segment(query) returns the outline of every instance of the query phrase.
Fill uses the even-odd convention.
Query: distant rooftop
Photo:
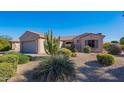
[[[64,41],[65,40],[71,40],[76,37],[78,36],[74,35],[71,35],[73,36],[60,36],[60,40]]]
[[[9,41],[13,42],[20,42],[20,40],[19,39],[16,39],[12,40]]]

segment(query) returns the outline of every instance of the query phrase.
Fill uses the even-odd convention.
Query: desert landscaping
[[[124,41],[124,37],[121,38],[120,41],[115,41],[107,42],[103,43],[99,42],[96,43],[96,40],[86,40],[86,45],[82,47],[79,52],[75,47],[73,43],[69,43],[69,46],[60,47],[60,38],[56,38],[53,33],[52,31],[48,31],[45,35],[45,39],[43,43],[42,42],[44,49],[45,54],[40,54],[36,53],[36,54],[20,52],[20,51],[11,50],[11,43],[8,39],[8,38],[3,37],[0,39],[1,41],[1,45],[0,66],[0,81],[3,82],[124,82],[124,73],[123,75],[124,69]],[[99,46],[97,45],[100,45],[100,50],[98,53]],[[29,49],[28,52],[31,48],[25,47],[27,48],[24,49]],[[91,35],[91,32],[90,34],[86,34],[86,36]],[[93,34],[92,35],[98,36],[100,35]],[[101,41],[103,38],[99,40]],[[101,50],[102,47],[102,52]]]
[[[124,56],[116,56],[116,63],[114,65],[106,67],[101,65],[96,62],[96,53],[84,54],[86,53],[79,53],[78,52],[77,57],[73,58],[70,59],[73,60],[74,63],[76,67],[75,66],[76,70],[76,79],[73,81],[78,82],[114,82],[112,81],[117,82],[123,82],[124,80],[124,73],[123,75],[124,68],[124,58],[123,58]],[[39,65],[39,61],[30,61],[32,62],[21,65],[18,65],[17,73],[15,77],[14,77],[7,81],[10,82],[26,82],[37,81],[39,80],[34,80],[30,77],[33,77],[31,76],[34,71],[35,73],[34,68],[35,68]]]

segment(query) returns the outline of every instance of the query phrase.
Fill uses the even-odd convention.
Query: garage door
[[[37,51],[37,47],[36,49],[37,45],[36,47],[36,41],[30,41],[26,42],[23,42],[22,47],[22,52],[25,53],[36,53]]]

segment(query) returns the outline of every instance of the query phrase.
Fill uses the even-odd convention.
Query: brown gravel
[[[108,82],[114,82],[112,81],[117,82],[122,81],[123,83],[124,79],[124,57],[123,55],[119,56],[115,56],[116,58],[116,63],[111,66],[104,67],[97,63],[96,60],[96,53],[92,53],[88,54],[84,53],[77,53],[77,57],[73,58],[71,58],[75,64],[76,70],[77,71],[76,76],[76,80],[74,81],[81,82],[106,82],[110,81]],[[38,66],[39,64],[39,62],[29,62],[29,63],[21,65],[18,65],[17,73],[15,77],[14,77],[7,81],[9,82],[20,82],[31,81],[32,74],[32,70]],[[28,73],[26,76],[25,73]]]
[[[25,82],[25,81],[31,81],[29,80],[31,77],[32,74],[31,71],[34,69],[39,65],[39,62],[34,62],[32,61],[32,62],[26,63],[26,64],[18,65],[18,67],[17,67],[17,73],[16,76],[10,79],[10,80],[8,80],[8,82]],[[27,76],[25,76],[25,73],[30,72],[28,73],[28,79]],[[30,78],[29,77],[30,77]]]
[[[83,53],[79,53],[76,58],[72,58],[76,66],[77,74],[77,76],[76,81],[81,82],[117,82],[124,81],[124,56],[114,56],[116,57],[116,61],[115,64],[111,65],[113,66],[108,66],[104,67],[96,62],[96,54],[94,53],[87,54]]]

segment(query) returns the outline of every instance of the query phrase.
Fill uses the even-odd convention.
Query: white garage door
[[[23,54],[24,53],[36,53],[37,51],[36,46],[37,48],[36,43],[36,41],[29,41],[27,42],[23,42],[22,47]]]

